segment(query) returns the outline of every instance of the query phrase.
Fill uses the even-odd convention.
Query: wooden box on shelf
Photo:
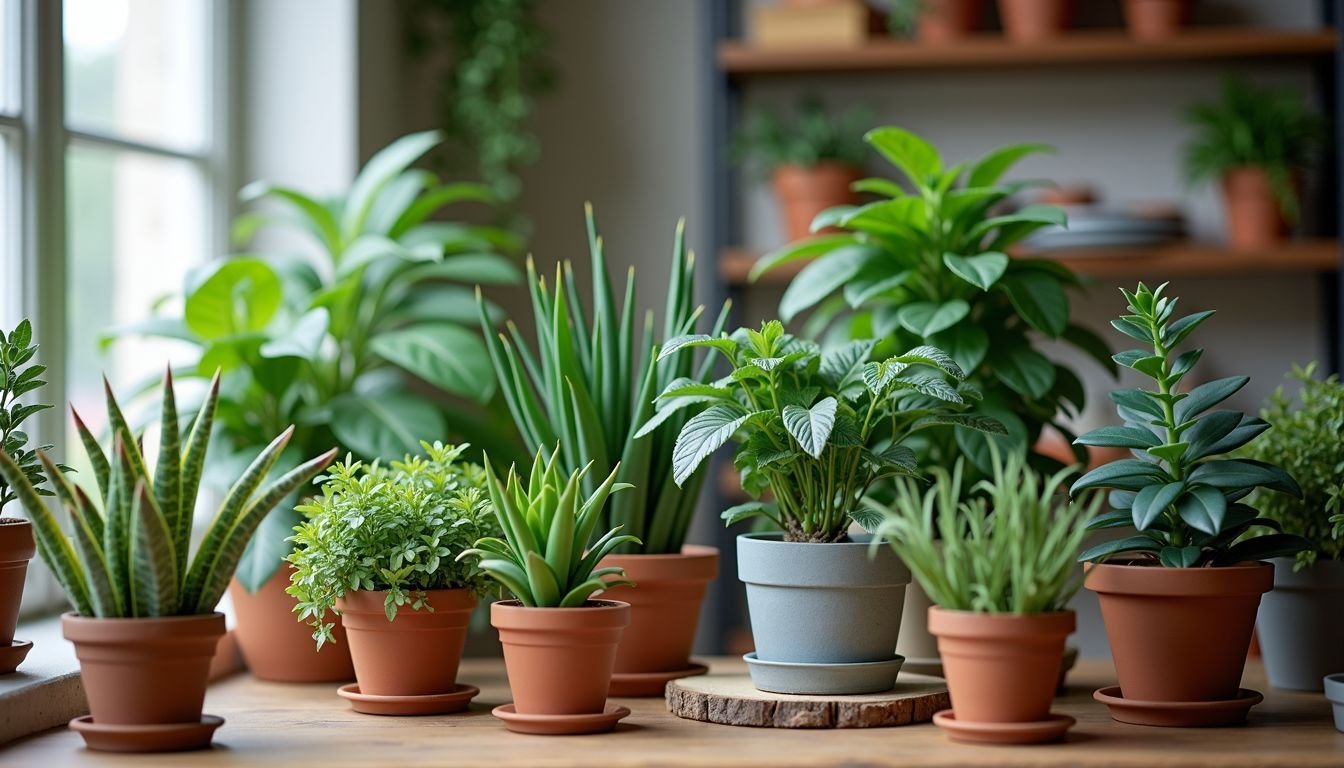
[[[862,0],[832,0],[828,2],[802,5],[786,4],[761,6],[752,9],[749,36],[751,46],[758,48],[779,49],[851,48],[864,45],[872,25],[872,12]]]

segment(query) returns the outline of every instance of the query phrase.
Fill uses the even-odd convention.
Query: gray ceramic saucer
[[[835,663],[780,662],[759,660],[753,652],[744,655],[753,685],[759,690],[776,693],[806,695],[851,695],[883,692],[894,687],[897,675],[905,659],[895,654],[891,659],[877,662]]]

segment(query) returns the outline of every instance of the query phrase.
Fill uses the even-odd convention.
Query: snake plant
[[[158,457],[153,473],[110,388],[105,385],[108,415],[113,437],[111,453],[105,451],[76,412],[74,418],[101,496],[99,505],[43,452],[37,453],[72,524],[73,538],[67,536],[30,481],[10,456],[0,450],[0,476],[13,487],[32,521],[38,549],[81,615],[102,618],[130,618],[204,614],[213,611],[229,582],[252,533],[276,504],[327,466],[335,454],[335,449],[295,467],[263,488],[261,484],[294,433],[291,426],[267,446],[226,493],[193,559],[188,561],[193,515],[219,396],[219,378],[217,374],[206,399],[185,434],[178,417],[171,373],[164,380]]]
[[[677,553],[684,542],[705,472],[700,470],[679,485],[672,476],[674,442],[690,414],[674,410],[655,414],[655,401],[660,392],[709,382],[710,360],[695,366],[692,349],[669,355],[659,364],[660,349],[668,339],[693,332],[704,308],[694,305],[694,255],[685,249],[684,222],[678,223],[673,246],[670,284],[664,310],[662,338],[655,337],[653,312],[646,313],[641,335],[635,325],[635,276],[632,268],[627,275],[623,303],[618,306],[608,276],[604,245],[589,204],[586,209],[592,279],[593,314],[585,318],[571,262],[558,265],[553,287],[549,288],[529,258],[527,268],[538,342],[535,354],[513,322],[507,324],[508,335],[494,332],[482,299],[480,317],[497,379],[518,428],[533,453],[559,446],[562,466],[569,473],[592,461],[592,472],[584,476],[583,491],[593,493],[598,479],[616,470],[616,480],[633,485],[635,491],[612,498],[602,528],[618,525],[643,541],[641,552],[649,554]],[[723,331],[730,304],[725,303],[712,330],[715,337]]]
[[[632,585],[620,567],[597,568],[600,560],[625,543],[640,544],[638,537],[619,534],[619,525],[588,545],[601,517],[601,511],[609,495],[630,488],[629,484],[617,482],[618,466],[585,498],[580,486],[593,463],[567,475],[561,472],[561,452],[558,447],[544,463],[545,452],[537,452],[530,475],[525,482],[511,466],[505,483],[501,483],[486,460],[487,486],[504,538],[486,537],[477,541],[475,547],[461,553],[457,558],[478,557],[480,567],[528,607],[580,608],[594,592],[620,585]]]

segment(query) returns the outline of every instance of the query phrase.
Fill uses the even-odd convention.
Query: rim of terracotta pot
[[[980,638],[997,638],[1002,639],[1046,635],[1068,635],[1076,629],[1076,613],[1071,610],[1047,613],[1021,614],[992,613],[945,609],[935,605],[929,608],[928,629],[934,635]]]
[[[1085,565],[1085,587],[1099,593],[1138,595],[1196,597],[1263,594],[1273,589],[1274,569],[1270,563],[1263,561],[1252,561],[1229,566],[1198,568],[1174,568],[1159,566],[1105,563],[1089,563]]]
[[[86,617],[74,612],[68,612],[61,615],[63,636],[73,642],[135,642],[162,637],[178,638],[218,636],[225,632],[225,618],[222,612],[187,616],[124,618],[108,618]]]
[[[385,601],[388,590],[352,590],[336,600],[336,608],[342,613],[374,613],[385,616]],[[429,606],[438,611],[442,611],[473,610],[478,601],[467,588],[450,588],[446,589],[416,590],[425,592]],[[397,617],[401,616],[402,611],[417,613],[409,604],[399,607]]]
[[[602,565],[618,566],[638,569],[642,578],[664,580],[711,580],[717,577],[720,552],[718,548],[709,545],[683,545],[680,553],[640,554],[613,554],[602,558]]]
[[[786,178],[785,182],[810,178],[820,175],[830,175],[860,178],[864,175],[864,170],[860,167],[833,160],[823,160],[814,164],[788,163],[775,166],[772,172],[772,178],[778,180],[782,176]]]
[[[12,517],[0,517],[0,563],[11,563],[26,562],[32,559],[35,553],[35,541],[33,537],[31,522],[25,519]]]
[[[572,608],[534,607],[524,606],[519,600],[502,600],[491,603],[491,622],[496,628],[534,630],[585,628],[611,628],[628,626],[631,606],[625,602],[607,599],[589,600],[585,606]]]

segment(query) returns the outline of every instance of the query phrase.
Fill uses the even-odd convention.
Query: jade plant
[[[1282,532],[1279,522],[1261,515],[1244,500],[1257,488],[1302,498],[1300,485],[1280,467],[1262,460],[1228,457],[1270,428],[1268,421],[1230,409],[1214,409],[1250,381],[1245,375],[1212,380],[1181,392],[1180,383],[1194,368],[1204,350],[1194,347],[1178,353],[1186,339],[1214,313],[1210,309],[1175,318],[1178,298],[1164,296],[1166,283],[1152,290],[1141,282],[1135,291],[1122,290],[1129,311],[1111,323],[1116,330],[1144,346],[1115,354],[1116,361],[1153,381],[1152,388],[1121,389],[1110,393],[1124,424],[1098,428],[1076,439],[1079,444],[1130,449],[1135,457],[1116,460],[1088,472],[1072,485],[1071,494],[1094,488],[1107,488],[1112,511],[1095,519],[1092,529],[1134,528],[1137,534],[1097,545],[1082,553],[1079,560],[1094,561],[1119,555],[1136,562],[1178,568],[1227,565],[1264,558],[1295,555],[1311,545],[1300,536]]]
[[[1332,516],[1344,511],[1344,439],[1344,385],[1336,374],[1319,380],[1314,362],[1305,368],[1295,367],[1289,375],[1301,388],[1296,397],[1289,397],[1280,386],[1261,411],[1261,417],[1275,427],[1243,452],[1246,457],[1263,461],[1275,460],[1284,466],[1303,490],[1300,498],[1277,493],[1257,492],[1253,499],[1264,516],[1277,522],[1285,532],[1301,535],[1312,545],[1298,554],[1298,569],[1308,567],[1319,559],[1334,560],[1344,558],[1344,540]]]
[[[964,461],[959,459],[951,473],[940,467],[932,469],[933,483],[927,490],[907,477],[897,482],[894,502],[887,506],[873,505],[885,514],[875,533],[873,547],[886,541],[909,568],[934,603],[945,609],[993,613],[1034,614],[1062,611],[1081,585],[1075,562],[1089,523],[1095,516],[1104,498],[1095,492],[1088,500],[1071,501],[1061,492],[1074,467],[1043,477],[1030,468],[1021,453],[1002,454],[994,447],[992,475],[967,488],[964,482]]]
[[[221,387],[217,376],[202,406],[185,430],[179,420],[171,374],[164,376],[158,456],[152,471],[109,386],[106,399],[112,435],[110,451],[103,448],[76,413],[75,424],[88,455],[100,498],[97,503],[42,451],[36,452],[69,518],[72,534],[69,538],[20,467],[6,452],[0,450],[0,476],[12,486],[31,519],[38,550],[81,615],[101,618],[132,618],[207,614],[213,611],[232,577],[249,538],[272,508],[327,466],[335,453],[334,449],[302,463],[263,486],[263,482],[293,435],[292,427],[271,440],[224,495],[193,558],[188,557],[200,481],[207,468],[207,455]]]
[[[559,446],[562,472],[573,472],[590,459],[592,468],[584,476],[582,488],[590,494],[600,480],[618,466],[617,481],[634,486],[630,492],[610,497],[598,527],[616,527],[644,542],[639,551],[652,554],[678,553],[684,543],[705,473],[699,471],[679,484],[672,481],[671,456],[675,437],[689,415],[670,413],[655,428],[635,434],[654,414],[654,396],[674,385],[709,382],[710,359],[696,365],[689,349],[658,363],[660,345],[667,339],[694,331],[704,307],[694,305],[694,255],[685,249],[684,222],[678,224],[672,249],[671,276],[659,334],[651,310],[637,325],[635,273],[628,271],[622,301],[618,304],[609,279],[603,239],[599,236],[591,206],[586,207],[593,303],[592,316],[585,314],[571,262],[560,264],[550,287],[529,258],[527,267],[537,342],[535,352],[512,321],[507,324],[507,334],[493,332],[487,306],[478,291],[481,322],[500,387],[519,431],[532,452]],[[726,323],[729,306],[726,302],[711,332],[719,334]]]
[[[881,478],[918,474],[917,454],[903,442],[912,435],[938,425],[956,424],[993,433],[1003,429],[995,420],[969,413],[968,400],[978,399],[978,392],[962,384],[966,373],[948,354],[925,345],[891,357],[874,357],[875,341],[855,341],[823,351],[817,344],[786,334],[780,321],[768,321],[758,330],[740,329],[729,336],[688,335],[668,342],[662,354],[665,358],[687,347],[709,347],[724,356],[733,368],[729,375],[709,385],[679,382],[660,393],[657,419],[694,405],[699,411],[684,424],[673,450],[674,481],[683,482],[712,454],[731,439],[738,443],[734,461],[741,473],[743,489],[757,498],[767,489],[773,493],[773,501],[752,501],[723,512],[726,524],[763,516],[783,530],[787,541],[830,542],[845,540],[851,520],[870,528],[881,518],[859,504],[870,487]]]
[[[313,627],[318,649],[333,640],[334,623],[325,620],[339,598],[354,590],[385,591],[385,613],[390,622],[404,605],[413,610],[433,610],[424,591],[465,588],[478,597],[487,593],[488,581],[482,569],[456,558],[479,539],[499,531],[486,491],[484,469],[459,459],[468,446],[422,442],[423,455],[410,455],[384,466],[376,461],[368,465],[348,457],[319,478],[323,493],[297,508],[306,516],[291,538],[296,550],[286,559],[296,567],[286,591],[298,600],[294,612]]]
[[[485,537],[457,557],[478,559],[480,567],[511,593],[523,606],[543,608],[581,608],[593,593],[621,585],[633,586],[620,567],[597,567],[602,559],[624,543],[639,544],[637,537],[619,534],[619,525],[593,540],[607,496],[630,487],[616,480],[618,468],[613,470],[592,493],[585,496],[580,486],[591,465],[570,473],[562,472],[559,448],[548,457],[538,451],[526,481],[511,467],[503,484],[486,462],[487,488],[504,538]]]
[[[867,132],[866,141],[904,177],[905,185],[884,177],[859,180],[853,189],[877,197],[872,203],[832,207],[815,217],[812,232],[834,227],[840,231],[800,240],[763,257],[751,271],[752,280],[791,261],[812,259],[788,285],[778,309],[785,323],[810,309],[805,335],[877,340],[882,357],[921,344],[945,350],[967,375],[967,382],[984,394],[979,409],[1002,423],[1006,432],[993,440],[1008,450],[1031,451],[1045,424],[1072,435],[1059,418],[1061,411],[1076,413],[1083,405],[1085,391],[1076,373],[1041,353],[1043,339],[1056,339],[1089,355],[1114,372],[1107,343],[1088,330],[1072,323],[1066,289],[1079,283],[1073,273],[1053,260],[1008,257],[1007,251],[1037,229],[1066,224],[1065,212],[1054,206],[1030,205],[1002,215],[995,210],[1032,182],[1004,182],[1003,177],[1021,158],[1050,149],[1038,144],[1011,145],[993,151],[976,162],[946,166],[937,149],[919,136],[899,127],[881,127]],[[962,454],[983,473],[992,470],[986,433],[953,423],[928,432],[920,453],[932,463],[948,467]],[[1051,462],[1038,454],[1032,462],[1044,467]]]
[[[25,318],[7,334],[0,328],[0,448],[7,454],[38,495],[49,496],[53,493],[44,486],[45,477],[36,451],[50,451],[52,446],[44,445],[34,449],[28,448],[29,436],[23,429],[24,422],[30,417],[53,406],[39,402],[27,403],[20,401],[23,397],[38,390],[47,383],[41,378],[47,367],[33,362],[39,347],[32,343],[32,326]],[[0,476],[0,515],[8,503],[15,500],[17,492],[4,478]]]

